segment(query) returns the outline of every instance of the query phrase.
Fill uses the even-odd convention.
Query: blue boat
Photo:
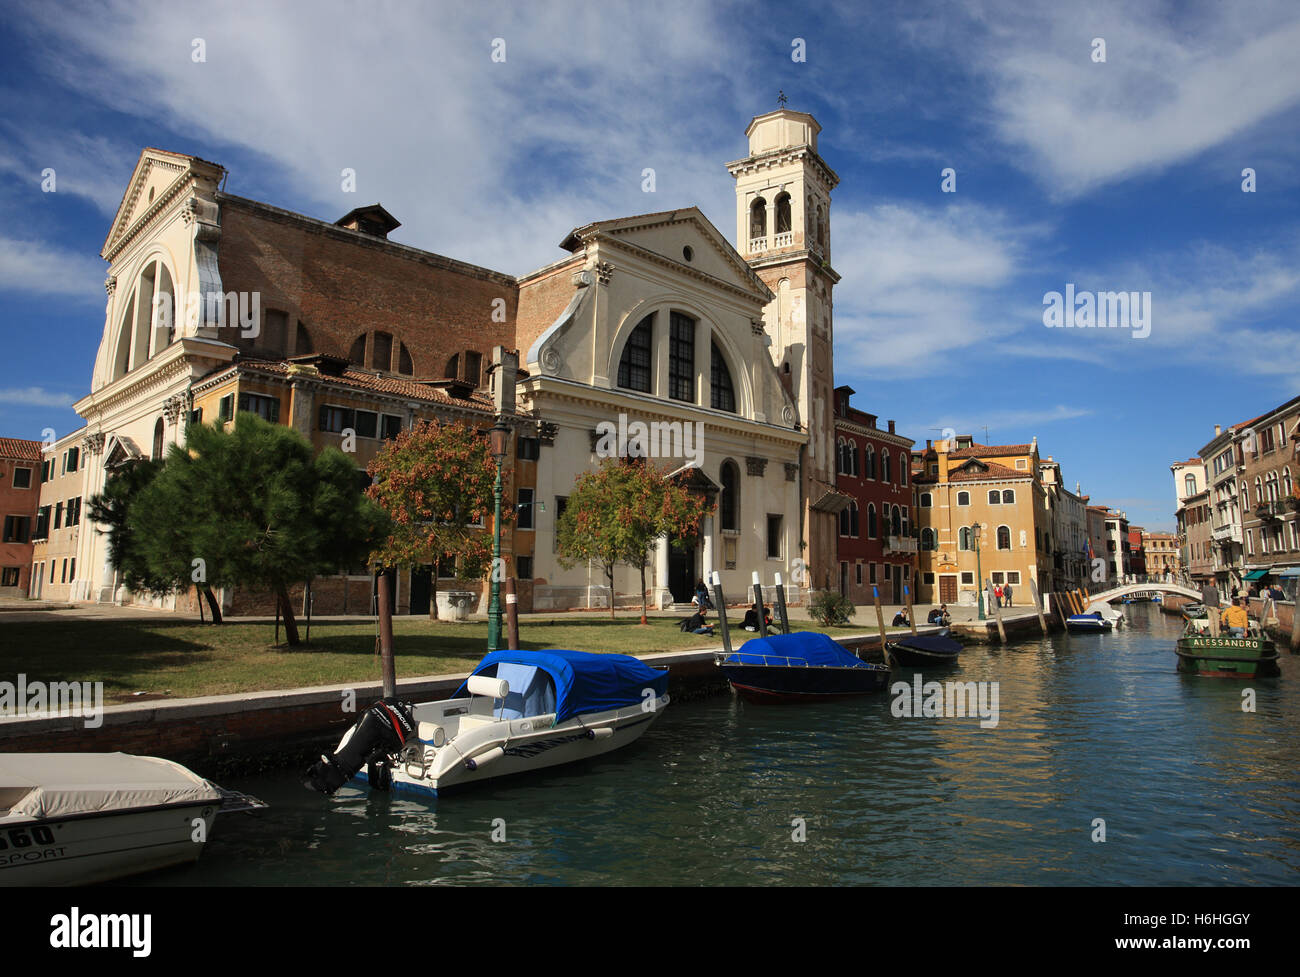
[[[1089,614],[1071,615],[1066,622],[1067,630],[1072,632],[1091,633],[1105,632],[1111,630],[1112,626],[1100,613],[1094,612]]]
[[[765,702],[827,701],[873,693],[885,688],[889,681],[890,669],[886,666],[864,662],[826,635],[812,632],[800,633],[750,639],[735,653],[718,656],[717,663],[735,691],[750,701]]]
[[[373,789],[403,791],[428,796],[491,779],[591,758],[630,744],[643,734],[668,705],[668,674],[629,656],[554,649],[542,651],[500,650],[485,656],[451,699],[415,704],[387,698],[375,703],[345,735],[332,756],[324,756],[306,773],[307,786],[331,794],[351,778],[366,782]]]
[[[895,665],[910,667],[920,667],[956,664],[962,648],[961,644],[950,636],[950,632],[945,629],[939,633],[928,635],[908,635],[886,644],[886,660]]]

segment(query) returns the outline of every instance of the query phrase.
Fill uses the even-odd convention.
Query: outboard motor
[[[324,756],[306,772],[304,786],[332,795],[364,766],[369,766],[368,775],[373,788],[387,789],[392,774],[386,762],[387,758],[398,754],[406,743],[416,737],[416,725],[410,705],[390,697],[376,702],[344,736],[332,757]]]

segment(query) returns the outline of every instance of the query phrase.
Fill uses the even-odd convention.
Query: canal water
[[[753,706],[730,695],[672,705],[639,742],[607,757],[424,802],[347,787],[330,799],[302,788],[296,769],[228,784],[269,801],[269,810],[220,818],[198,864],[141,878],[138,885],[512,884],[789,885],[855,884],[1168,885],[1296,884],[1300,879],[1300,660],[1283,653],[1282,678],[1252,682],[1191,677],[1176,673],[1173,647],[1181,627],[1154,604],[1127,606],[1128,626],[1108,635],[1055,635],[1006,646],[968,646],[958,667],[922,679],[998,682],[998,726],[982,729],[979,718],[908,718],[892,716],[891,695],[814,706]],[[1254,712],[1242,711],[1244,687],[1255,689]],[[896,670],[894,679],[911,681],[913,670]]]

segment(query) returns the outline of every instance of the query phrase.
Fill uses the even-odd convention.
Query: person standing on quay
[[[1005,599],[1005,607],[1012,607],[1012,585],[1009,583],[1004,586],[1003,591]]]
[[[1207,611],[1210,633],[1212,637],[1218,637],[1220,632],[1220,614],[1219,609],[1220,605],[1219,594],[1216,586],[1211,583],[1202,587],[1201,594],[1201,602]]]

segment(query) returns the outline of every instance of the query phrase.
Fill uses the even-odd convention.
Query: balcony
[[[752,254],[764,253],[767,249],[767,239],[763,237],[761,238],[751,238],[749,242],[749,253]]]
[[[1217,543],[1242,543],[1241,527],[1235,524],[1230,524],[1221,527],[1217,527],[1212,529],[1211,533],[1213,541]]]
[[[891,535],[884,538],[883,542],[885,552],[902,553],[916,553],[918,550],[918,542],[915,538],[896,536]]]
[[[794,238],[793,232],[781,232],[774,235],[773,247],[777,249],[793,246]]]
[[[1253,511],[1257,519],[1268,522],[1278,521],[1290,511],[1288,504],[1282,501],[1273,501],[1259,503]]]

